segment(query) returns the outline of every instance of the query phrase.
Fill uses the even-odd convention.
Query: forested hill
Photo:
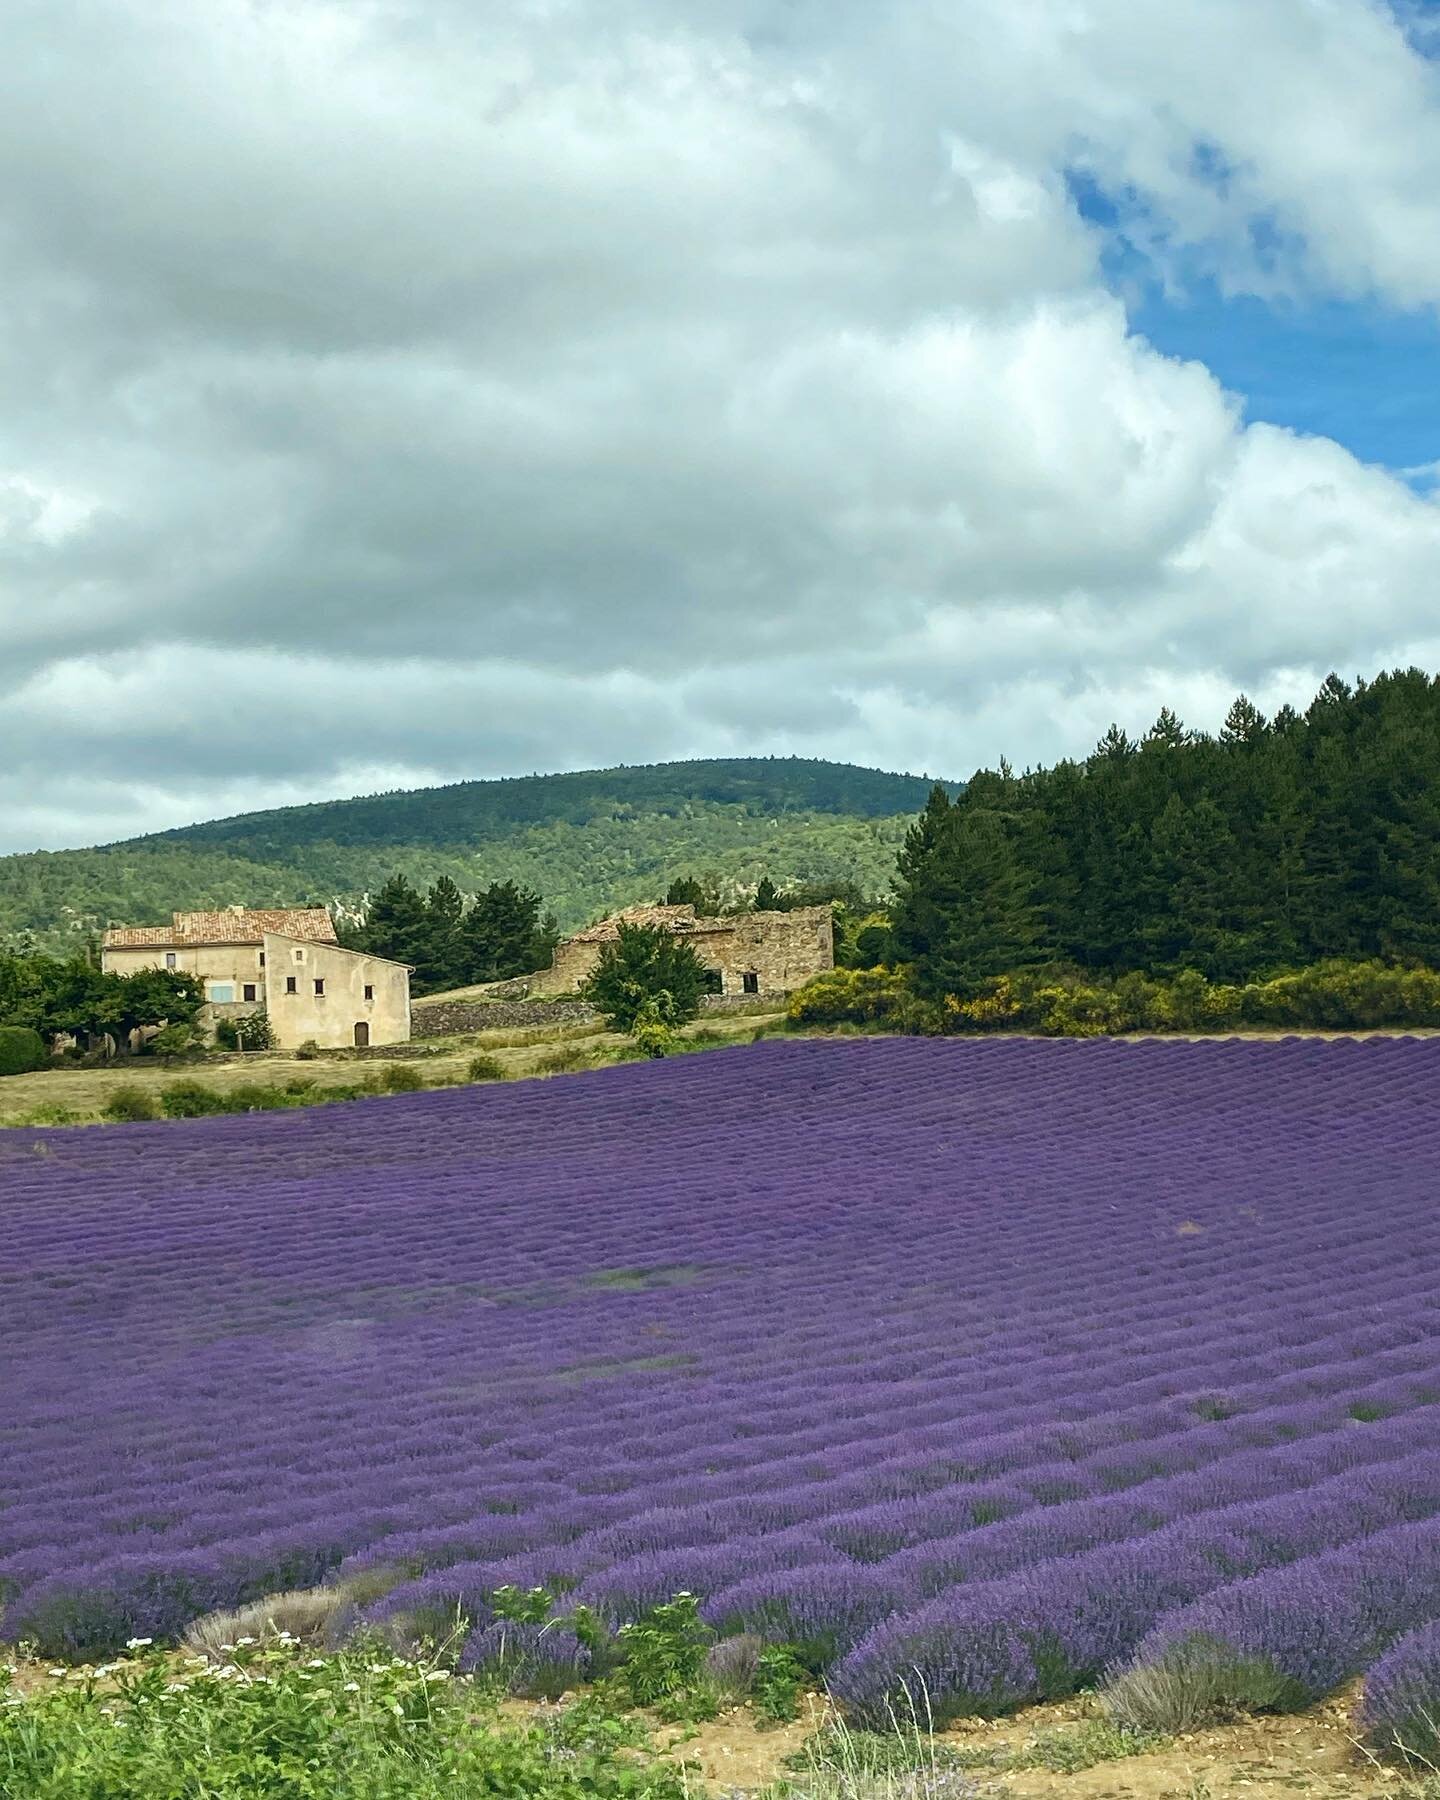
[[[536,889],[567,929],[611,907],[659,897],[674,875],[695,872],[725,883],[752,884],[767,872],[777,884],[844,879],[876,893],[888,889],[905,829],[927,796],[927,779],[796,757],[696,761],[485,781],[279,809],[200,824],[99,848],[0,857],[0,939],[31,933],[49,945],[115,921],[160,922],[175,908],[311,903],[353,905],[394,872],[426,884],[446,873],[467,893],[495,881],[514,880]]]

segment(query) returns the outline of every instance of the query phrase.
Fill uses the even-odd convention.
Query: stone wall
[[[790,911],[740,914],[723,921],[730,929],[707,940],[699,953],[721,970],[725,995],[745,993],[745,976],[753,977],[760,996],[784,996],[834,966],[833,913],[827,905]]]
[[[423,998],[412,1004],[412,1033],[417,1038],[422,1038],[494,1029],[513,1029],[596,1023],[599,1017],[594,1008],[580,1002],[536,1000],[489,1001],[477,1000],[426,1002]]]
[[[415,1001],[412,1011],[414,1036],[419,1039],[490,1030],[509,1030],[597,1024],[601,1018],[592,1006],[576,1001],[427,1001]],[[764,1000],[741,994],[706,996],[701,1004],[702,1016],[764,1010]]]

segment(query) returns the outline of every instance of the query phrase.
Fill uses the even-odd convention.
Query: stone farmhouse
[[[176,912],[168,926],[111,927],[102,937],[101,969],[126,975],[142,968],[168,968],[201,976],[207,1000],[200,1021],[212,1027],[223,1016],[239,1017],[266,1010],[277,1047],[291,1049],[310,1041],[323,1048],[362,1047],[408,1041],[411,1031],[409,968],[404,964],[339,946],[329,913],[323,908],[255,910],[233,907],[220,911]]]
[[[536,998],[574,992],[597,964],[603,944],[617,940],[621,923],[660,927],[692,941],[698,957],[717,973],[720,992],[726,995],[773,997],[787,994],[834,965],[833,916],[829,905],[778,911],[745,913],[727,917],[698,916],[693,904],[635,907],[606,919],[559,943],[550,968],[528,979],[528,994]]]

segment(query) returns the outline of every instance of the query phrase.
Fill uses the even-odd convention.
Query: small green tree
[[[597,965],[581,988],[582,997],[603,1014],[613,1029],[631,1032],[640,1021],[657,1021],[672,1030],[696,1018],[709,978],[706,967],[687,940],[658,927],[621,923],[616,940],[603,944]]]
[[[753,909],[760,912],[775,910],[779,899],[779,892],[768,874],[762,877],[757,887]]]

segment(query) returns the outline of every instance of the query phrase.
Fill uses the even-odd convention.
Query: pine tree
[[[426,898],[426,927],[416,972],[416,991],[435,991],[463,984],[466,979],[462,946],[460,940],[460,926],[464,911],[464,898],[451,877],[442,875],[431,887]]]
[[[896,898],[892,910],[892,939],[895,956],[906,962],[922,966],[936,952],[945,928],[929,873],[938,848],[952,827],[954,811],[947,789],[937,782],[930,792],[925,808],[908,831],[897,859]]]
[[[779,893],[769,876],[764,875],[757,886],[754,903],[754,911],[761,912],[775,910],[779,899]]]
[[[917,897],[921,897],[930,936],[924,956],[913,961],[916,990],[931,997],[975,994],[992,978],[1033,964],[1042,924],[1031,899],[1031,883],[1003,820],[988,808],[962,806],[955,810],[916,879]],[[914,936],[901,944],[901,955],[912,959]]]
[[[1264,716],[1242,692],[1234,701],[1226,715],[1220,738],[1221,744],[1253,746],[1263,742],[1266,732],[1266,722]]]
[[[508,979],[543,969],[550,961],[558,935],[552,918],[541,916],[542,901],[537,894],[512,882],[494,883],[477,894],[456,931],[457,958],[465,985]]]
[[[362,950],[419,968],[429,952],[429,917],[425,899],[401,873],[386,880],[367,907],[363,924],[357,935]]]

